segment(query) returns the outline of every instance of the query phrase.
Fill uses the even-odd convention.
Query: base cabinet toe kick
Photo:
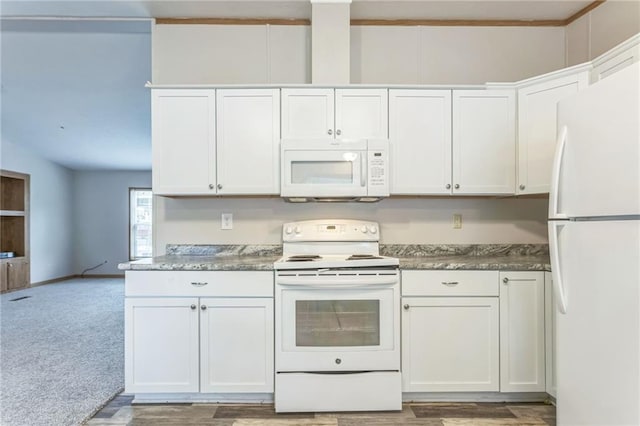
[[[276,412],[401,410],[402,401],[542,401],[555,395],[555,375],[552,361],[555,351],[552,324],[548,310],[552,308],[550,274],[540,271],[455,271],[403,270],[399,273],[400,290],[386,298],[359,298],[366,300],[378,300],[377,304],[362,304],[363,311],[379,309],[386,321],[400,321],[400,341],[389,341],[390,346],[399,345],[401,365],[385,372],[351,368],[353,360],[345,357],[345,371],[322,372],[278,371],[274,354],[277,348],[277,326],[286,334],[286,327],[275,322],[274,271],[127,271],[125,291],[125,392],[136,394],[135,403],[193,402],[275,403]],[[303,306],[308,312],[322,312],[323,305]],[[393,309],[380,304],[382,300],[391,300]],[[377,330],[384,342],[384,330]]]

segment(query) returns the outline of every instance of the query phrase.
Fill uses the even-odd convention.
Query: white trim
[[[403,403],[416,402],[540,402],[549,399],[550,395],[545,392],[524,392],[512,393],[490,392],[404,392],[402,397]]]
[[[590,62],[594,68],[622,53],[635,46],[640,44],[640,33],[638,33],[633,36],[610,49],[606,52],[595,58]]]
[[[430,89],[435,90],[439,89],[446,90],[482,90],[486,88],[485,85],[473,84],[475,85],[466,85],[462,84],[456,85],[434,85],[406,84],[345,84],[341,85],[319,84],[273,84],[269,83],[259,84],[166,84],[153,84],[147,80],[144,87],[152,89],[224,89],[245,88],[249,89],[264,88],[280,89],[289,88],[320,89],[318,88],[339,89]]]
[[[153,404],[176,403],[249,403],[270,404],[274,402],[273,393],[177,393],[136,393],[131,405],[140,404]]]
[[[521,88],[549,81],[558,79],[563,77],[577,74],[581,72],[590,71],[594,68],[591,62],[586,62],[558,70],[523,80],[513,83],[517,88]],[[488,85],[494,83],[486,83]]]
[[[351,4],[353,0],[310,0],[311,5],[312,4]]]

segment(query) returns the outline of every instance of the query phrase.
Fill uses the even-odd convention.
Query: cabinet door
[[[391,148],[391,194],[417,194],[426,195],[451,193],[451,90],[409,90],[391,89],[389,93],[389,136]]]
[[[499,391],[499,350],[498,297],[406,297],[401,300],[404,305],[402,323],[402,362],[403,392]]]
[[[233,299],[221,298],[201,298],[201,392],[273,392],[274,358],[274,345],[273,298],[237,298]]]
[[[345,139],[388,139],[388,94],[387,89],[335,89],[335,137]]]
[[[16,259],[8,262],[7,265],[7,271],[8,289],[16,289],[28,287],[30,283],[29,280],[29,265],[28,261]]]
[[[544,293],[544,272],[500,272],[500,303],[500,392],[545,392],[545,378]]]
[[[216,193],[215,146],[215,90],[179,90],[157,89],[152,91],[152,147],[153,159],[152,170],[153,190],[155,195],[208,195]]]
[[[281,126],[283,139],[334,139],[334,90],[329,88],[320,88],[316,89],[281,89],[282,101]]]
[[[280,129],[280,95],[278,89],[229,89],[217,91],[217,170],[217,178],[218,194],[279,194],[280,180],[279,153]]]
[[[453,90],[453,194],[474,194],[478,195],[505,194],[513,194],[515,190],[515,105],[515,93],[511,90]]]
[[[553,289],[552,274],[546,271],[544,276],[545,288],[545,350],[546,392],[556,398],[556,374],[555,370],[556,356],[556,303]]]
[[[5,291],[9,289],[8,282],[8,262],[0,262],[0,291],[4,292]]]
[[[551,176],[551,168],[556,146],[557,132],[557,102],[588,86],[588,74],[586,71],[577,74],[560,78],[531,86],[518,90],[518,179],[517,194],[529,194],[548,193]]]
[[[199,392],[198,313],[198,298],[125,298],[125,392],[130,393],[179,392]]]

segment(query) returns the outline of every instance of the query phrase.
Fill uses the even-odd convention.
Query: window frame
[[[153,200],[154,196],[151,187],[129,187],[128,218],[128,252],[129,260],[132,261],[153,257],[153,213],[154,215]],[[151,256],[147,257],[136,257],[133,248],[133,217],[133,194],[138,191],[146,191],[151,192],[151,243],[152,249]]]

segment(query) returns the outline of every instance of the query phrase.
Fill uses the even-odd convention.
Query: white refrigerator
[[[554,161],[549,203],[549,238],[554,294],[558,310],[556,336],[557,423],[561,426],[588,425],[640,425],[640,108],[640,64],[637,63],[558,103],[558,142]]]

